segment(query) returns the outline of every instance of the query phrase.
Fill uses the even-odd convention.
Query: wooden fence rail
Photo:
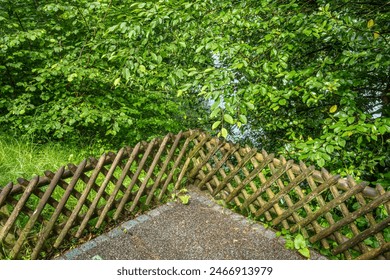
[[[318,171],[312,166],[308,167],[302,162],[298,164],[252,148],[238,146],[198,131],[189,131],[176,135],[169,134],[162,139],[154,139],[150,143],[142,142],[131,148],[123,148],[116,153],[103,154],[99,159],[91,158],[77,165],[69,164],[67,168],[62,167],[56,172],[46,171],[43,177],[36,177],[31,180],[19,179],[17,185],[9,184],[0,190],[0,258],[21,258],[42,259],[49,258],[60,249],[70,247],[72,241],[87,238],[90,234],[105,230],[113,221],[129,219],[149,206],[161,202],[173,191],[190,184],[206,190],[217,199],[222,199],[230,206],[279,230],[283,228],[293,233],[299,232],[313,244],[347,259],[390,259],[390,192],[379,185],[374,188],[368,187],[366,183],[356,183],[351,177],[343,178],[329,174],[325,169]]]

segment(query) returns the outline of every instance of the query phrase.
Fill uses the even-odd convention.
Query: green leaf
[[[329,110],[330,113],[335,113],[337,110],[337,105],[333,105]]]
[[[211,119],[215,118],[220,112],[222,110],[218,107],[217,107],[211,112],[210,117]]]
[[[139,70],[141,73],[145,73],[146,71],[146,69],[144,65],[140,65],[139,68]]]
[[[347,142],[343,139],[339,139],[338,143],[341,147],[345,147],[346,143]]]
[[[323,167],[325,164],[325,160],[323,158],[319,158],[317,161],[317,165],[320,167]]]
[[[295,249],[299,249],[306,248],[306,242],[304,238],[301,234],[297,234],[294,239],[294,245]]]
[[[386,132],[390,132],[390,128],[385,125],[384,126],[380,126],[378,129],[381,135],[382,133],[382,135],[385,134]]]
[[[287,239],[285,244],[285,248],[293,250],[294,248],[294,244],[293,240],[289,239]]]
[[[114,83],[113,83],[115,87],[119,85],[121,78],[119,77],[116,79],[115,79]]]
[[[212,130],[214,130],[220,125],[221,121],[217,121],[213,123],[215,124],[212,125]]]
[[[221,130],[221,134],[223,138],[226,138],[228,134],[227,130],[225,129],[227,128],[222,128]]]
[[[298,249],[298,252],[303,256],[309,259],[310,259],[310,250],[307,248],[300,248],[302,249]]]
[[[280,99],[278,103],[280,103],[278,104],[283,106],[287,104],[287,103],[286,99]]]
[[[244,65],[244,63],[238,63],[234,65],[231,67],[234,69],[241,69]]]
[[[186,205],[189,204],[190,196],[188,195],[183,195],[179,196],[179,198],[182,204]]]
[[[227,123],[232,124],[234,124],[234,120],[233,120],[232,116],[231,116],[228,114],[224,114],[224,119]]]
[[[125,78],[127,82],[130,80],[130,70],[127,68],[124,69]]]
[[[251,110],[255,109],[254,108],[254,105],[252,103],[248,102],[245,103],[247,107]]]
[[[154,61],[156,61],[158,63],[159,60],[156,54],[155,53],[151,53],[151,55]]]
[[[334,149],[334,146],[332,145],[328,145],[326,146],[326,150],[329,154],[333,153]]]
[[[69,82],[72,82],[74,79],[75,78],[78,76],[77,73],[73,73],[69,75],[67,79]]]
[[[205,47],[203,46],[199,46],[196,50],[195,52],[197,53],[201,52],[201,50]]]
[[[93,256],[91,259],[94,260],[102,260],[104,259],[100,256],[98,255]]]
[[[242,124],[247,124],[247,117],[244,115],[239,115],[239,120],[240,120]]]
[[[263,69],[265,73],[268,73],[269,71],[268,62],[265,62],[263,65]]]

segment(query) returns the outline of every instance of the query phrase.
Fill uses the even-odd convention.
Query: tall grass
[[[93,146],[81,145],[77,143],[49,142],[42,144],[34,143],[33,139],[21,138],[13,138],[0,133],[0,187],[3,187],[11,181],[15,183],[18,178],[30,179],[34,176],[39,175],[43,175],[44,170],[50,170],[55,171],[60,167],[69,163],[73,163],[77,164],[85,158],[92,155],[95,156],[99,156],[101,149],[97,149]],[[102,149],[101,153],[105,151]]]

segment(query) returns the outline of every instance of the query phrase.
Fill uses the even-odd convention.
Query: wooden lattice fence
[[[63,167],[56,172],[47,171],[44,176],[34,178],[29,181],[20,178],[17,185],[9,184],[0,190],[0,257],[41,259],[50,258],[58,249],[70,247],[72,240],[86,239],[90,234],[105,230],[114,221],[130,219],[136,214],[164,200],[171,192],[187,185],[192,184],[211,193],[217,199],[222,199],[230,206],[279,230],[283,228],[293,233],[298,231],[312,243],[348,259],[361,259],[390,258],[390,192],[379,185],[374,188],[368,187],[366,183],[357,183],[350,177],[346,179],[330,174],[324,169],[318,171],[301,162],[297,164],[282,157],[278,159],[271,154],[247,147],[241,147],[198,131],[190,131],[168,136],[162,139],[139,143],[133,148],[123,148],[117,153],[104,154],[98,159],[90,158],[77,165],[69,164],[67,168]]]
[[[15,185],[11,183],[4,187],[0,193],[0,240],[3,244],[3,254],[13,259],[28,256],[32,259],[46,258],[66,240],[85,237],[94,229],[104,229],[108,221],[117,220],[126,217],[130,218],[134,214],[163,199],[165,194],[181,186],[186,169],[181,167],[193,145],[192,140],[196,133],[187,132],[176,135],[168,135],[163,139],[155,139],[149,143],[143,142],[138,144],[133,148],[122,148],[117,154],[111,153],[102,155],[99,159],[91,158],[82,162],[77,166],[69,163],[68,168],[62,167],[56,172],[47,171],[44,176],[34,178],[30,181],[19,179],[19,184]],[[64,246],[70,246],[69,241]]]
[[[193,141],[201,147],[196,155],[191,158],[195,166],[189,175],[194,184],[203,189],[207,189],[213,196],[242,210],[252,217],[267,223],[278,229],[284,228],[293,233],[298,231],[312,243],[320,242],[323,249],[329,249],[334,255],[343,254],[345,258],[373,259],[378,257],[389,259],[390,243],[390,192],[384,190],[382,186],[378,185],[374,188],[368,187],[366,182],[357,183],[350,177],[344,179],[337,175],[332,175],[325,169],[318,171],[312,166],[308,167],[302,162],[295,164],[292,160],[288,161],[282,157],[278,159],[264,151],[258,152],[253,148],[237,146],[206,135],[201,135]]]

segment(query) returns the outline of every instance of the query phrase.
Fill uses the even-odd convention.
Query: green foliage
[[[385,0],[360,2],[340,1],[264,0],[226,1],[197,0],[133,1],[34,1],[2,1],[0,5],[0,123],[3,130],[11,130],[43,138],[98,138],[110,143],[125,142],[129,144],[170,132],[175,132],[192,127],[210,127],[217,135],[227,138],[240,128],[249,141],[271,152],[278,152],[293,158],[307,161],[345,175],[349,174],[376,183],[388,184],[390,133],[389,84],[390,62],[389,31],[390,9]]]
[[[282,236],[284,237],[286,241],[285,246],[287,249],[293,250],[297,250],[300,254],[308,259],[310,259],[310,251],[308,247],[308,241],[299,233],[295,234],[291,234],[288,230],[284,229],[283,229],[275,234],[278,236]]]
[[[186,205],[190,203],[190,200],[191,196],[187,194],[188,192],[188,190],[184,188],[177,191],[173,191],[171,196],[171,200],[174,201],[178,201],[178,200],[184,205]]]
[[[106,139],[110,142],[120,140],[133,143],[170,132],[175,132],[195,125],[194,120],[198,121],[198,111],[194,110],[197,104],[203,101],[199,98],[179,98],[174,94],[182,85],[184,56],[181,62],[178,48],[184,48],[181,43],[185,38],[174,38],[175,30],[180,28],[179,22],[182,18],[180,13],[173,14],[165,5],[154,4],[120,3],[105,0],[97,2],[83,1],[58,1],[54,2],[18,1],[0,1],[0,20],[3,24],[0,30],[0,90],[0,122],[3,129],[11,129],[26,134],[63,139],[84,137]],[[167,18],[170,13],[172,21]]]
[[[224,41],[223,51],[219,53],[219,59],[232,68],[230,85],[237,90],[235,95],[226,97],[233,89],[227,89],[223,94],[225,111],[231,107],[237,120],[245,101],[255,105],[255,110],[245,112],[258,143],[262,148],[280,152],[294,158],[312,162],[321,167],[326,165],[333,171],[375,181],[378,173],[384,176],[389,170],[390,121],[388,92],[390,63],[388,27],[385,22],[389,19],[388,7],[369,3],[357,5],[336,1],[305,3],[301,1],[279,1],[275,3],[263,0],[264,6],[250,1],[245,1],[214,16],[215,22],[222,21],[232,23],[219,26],[220,34],[233,39]],[[373,29],[377,30],[379,37],[373,36]],[[217,112],[221,106],[214,108]],[[237,25],[237,30],[231,27]]]
[[[182,204],[186,205],[189,204],[190,196],[188,195],[181,195],[183,196],[179,196],[179,198]]]

